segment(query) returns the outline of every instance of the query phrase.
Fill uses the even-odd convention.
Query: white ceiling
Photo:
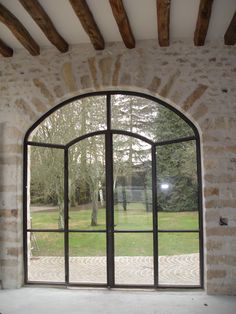
[[[87,43],[91,41],[83,29],[68,0],[39,0],[39,1],[50,17],[59,32],[69,44]],[[153,39],[157,38],[156,0],[123,0],[134,36],[136,40]],[[175,40],[186,40],[193,43],[194,33],[200,0],[171,0],[170,27],[170,43]],[[118,41],[122,41],[115,21],[108,0],[86,0],[93,14],[99,28],[106,42]],[[223,38],[225,32],[231,20],[236,8],[236,0],[215,0],[212,9],[212,14],[206,40],[213,40]],[[52,45],[22,6],[18,0],[0,0],[0,3],[10,10],[20,20],[36,41],[42,47],[47,47]],[[23,48],[4,24],[0,23],[0,38],[13,49]]]

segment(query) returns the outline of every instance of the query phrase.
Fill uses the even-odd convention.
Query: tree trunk
[[[64,227],[64,204],[63,199],[60,195],[58,198],[58,201],[59,212],[58,223],[58,227],[59,229],[63,229]]]
[[[63,187],[62,180],[59,180],[58,185],[56,187],[57,201],[57,205],[59,209],[58,223],[58,227],[59,229],[63,229],[64,227],[64,198]]]
[[[75,207],[76,202],[75,201],[75,184],[71,182],[70,178],[69,181],[69,199],[70,201],[69,206],[71,207]]]
[[[145,202],[146,212],[152,211],[151,210],[151,208],[149,206],[149,202],[147,190],[147,185],[145,181],[143,182],[145,182],[144,185],[144,194]]]
[[[92,209],[91,222],[91,226],[96,226],[99,224],[97,224],[98,208],[98,192],[95,188],[94,191],[92,193]]]
[[[127,211],[127,203],[126,192],[125,179],[124,179],[122,187],[122,195],[123,209],[125,211]]]

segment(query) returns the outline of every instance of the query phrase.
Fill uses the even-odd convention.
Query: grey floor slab
[[[15,290],[0,290],[0,313],[3,314],[85,314],[99,313],[108,314],[134,314],[142,314],[146,313],[151,314],[219,314],[236,314],[236,297],[230,296],[207,296],[204,292],[194,291],[169,292],[165,291],[143,291],[111,290],[79,289],[26,287]]]

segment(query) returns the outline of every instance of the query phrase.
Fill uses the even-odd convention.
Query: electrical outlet
[[[223,226],[227,226],[228,224],[228,218],[222,217],[220,217],[219,220],[219,225]]]

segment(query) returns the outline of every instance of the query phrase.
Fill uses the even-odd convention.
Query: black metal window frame
[[[23,240],[24,262],[24,283],[27,285],[44,285],[77,286],[119,288],[139,288],[170,289],[174,288],[183,289],[189,288],[194,289],[204,289],[204,283],[203,225],[202,202],[201,151],[200,150],[200,139],[198,131],[194,124],[185,116],[180,112],[165,102],[157,98],[141,93],[126,91],[100,91],[81,95],[65,101],[50,110],[35,123],[32,126],[26,133],[24,142],[23,181]],[[152,204],[153,228],[150,230],[114,230],[114,223],[113,181],[113,135],[115,134],[130,136],[145,142],[150,145],[152,158]],[[195,141],[198,188],[198,218],[199,228],[191,230],[158,229],[157,182],[156,159],[156,147],[161,146],[178,143],[186,142],[189,141]],[[68,220],[68,151],[71,146],[85,139],[97,135],[104,135],[105,139],[105,159],[106,181],[106,230],[79,230],[69,229]],[[28,186],[27,188],[28,174],[28,146],[34,146],[54,148],[64,151],[64,229],[38,229],[28,228],[27,206]],[[111,95],[121,95],[141,97],[152,101],[165,107],[174,112],[188,124],[192,129],[195,135],[170,140],[154,142],[147,138],[138,134],[111,128]],[[107,129],[95,131],[76,138],[65,145],[30,141],[29,137],[34,129],[49,116],[54,112],[64,106],[78,100],[94,96],[106,96]],[[158,254],[158,233],[197,233],[199,240],[199,253],[200,285],[179,285],[159,284],[158,267],[159,267]],[[153,253],[154,285],[143,285],[115,284],[114,245],[114,235],[117,233],[153,233]],[[71,283],[69,280],[69,233],[106,233],[107,267],[107,283]],[[64,233],[65,282],[60,282],[28,281],[28,243],[27,239],[30,232],[41,232]]]

